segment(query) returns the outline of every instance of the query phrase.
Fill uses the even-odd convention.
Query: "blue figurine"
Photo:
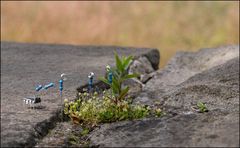
[[[39,91],[43,89],[43,86],[42,85],[38,85],[35,89],[36,93],[35,94],[35,99],[37,95],[36,95]]]
[[[54,82],[53,84],[52,82],[44,86],[44,89],[47,90],[49,88],[54,87]]]
[[[61,79],[59,81],[59,86],[60,96],[62,96],[63,86],[63,81],[65,81],[66,80],[65,75],[67,75],[63,73],[62,75],[61,73]]]
[[[38,92],[43,88],[42,85],[39,85],[34,89]]]
[[[108,75],[108,81],[111,85],[112,82],[113,74],[109,65],[107,65],[106,68]]]
[[[112,72],[109,72],[108,75],[108,80],[111,85],[112,83],[112,75],[113,77]]]
[[[92,72],[90,72],[88,76],[89,79],[88,84],[88,91],[90,92],[92,90],[93,86],[93,81],[94,73]]]
[[[62,96],[63,86],[63,80],[61,78],[59,81],[59,86],[60,96]]]
[[[61,79],[59,81],[59,89],[60,93],[61,103],[62,105],[62,98],[63,86],[63,82],[66,80],[65,75],[67,75],[63,73],[62,75],[61,73]]]

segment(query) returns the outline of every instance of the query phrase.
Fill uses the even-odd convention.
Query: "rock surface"
[[[160,54],[155,50],[115,47],[111,47],[55,45],[33,44],[24,44],[3,42],[1,48],[1,147],[8,146],[34,146],[38,147],[49,146],[69,146],[69,140],[73,142],[73,146],[88,146],[89,142],[91,146],[116,147],[128,146],[135,147],[174,147],[189,146],[206,147],[210,146],[233,147],[239,147],[239,46],[227,46],[216,48],[202,49],[198,52],[193,53],[189,52],[179,52],[172,58],[164,69],[155,71],[158,67]],[[114,60],[112,55],[115,48],[118,53],[127,55],[132,54],[137,56],[133,65],[132,70],[141,74],[140,83],[132,80],[128,83],[133,85],[136,89],[134,90],[135,102],[140,102],[144,104],[152,105],[157,102],[160,104],[166,115],[160,118],[149,118],[130,121],[125,121],[107,124],[103,124],[88,135],[77,140],[78,135],[83,129],[78,126],[74,126],[68,122],[57,123],[60,110],[59,101],[56,88],[47,93],[45,92],[40,95],[44,98],[43,107],[45,108],[33,110],[26,109],[22,104],[22,97],[34,93],[31,89],[35,83],[44,83],[50,81],[58,82],[57,75],[67,71],[71,71],[70,79],[65,83],[66,88],[65,97],[75,97],[75,90],[79,84],[79,80],[84,81],[91,70],[100,75],[104,75],[105,71],[105,65],[109,64],[112,65]],[[199,101],[205,103],[209,111],[202,113],[197,112],[194,108]],[[101,62],[92,61],[91,59],[101,60]],[[42,141],[38,142],[38,140],[47,135]],[[80,88],[84,87],[86,80]],[[50,132],[49,132],[53,127],[57,127]],[[102,87],[102,83],[97,86]]]
[[[96,78],[105,74],[105,67],[107,64],[112,65],[114,62],[114,51],[121,55],[132,55],[139,56],[142,54],[150,55],[146,54],[153,49],[139,48],[128,48],[112,46],[80,46],[64,45],[42,44],[27,44],[23,43],[1,42],[1,147],[32,146],[36,144],[39,138],[41,138],[47,134],[49,129],[53,128],[58,120],[61,107],[58,89],[58,81],[62,72],[68,74],[68,79],[64,84],[64,98],[76,98],[76,88],[80,85],[85,85],[87,82],[87,75],[92,71],[96,73]],[[45,85],[50,82],[54,82],[57,86],[48,91],[44,91],[39,94],[42,99],[42,108],[32,110],[23,105],[23,97],[34,96],[34,87],[38,84]],[[152,53],[157,52],[156,48]]]
[[[144,87],[146,82],[150,80],[153,76],[155,72],[158,68],[159,63],[160,59],[160,53],[155,50],[153,50],[145,54],[135,57],[129,67],[128,72],[128,73],[132,74],[133,73],[140,75],[138,76],[140,77],[127,80],[123,83],[124,86],[128,86],[130,87],[129,94],[130,97],[134,98],[141,92],[143,87]]]
[[[158,71],[151,80],[149,80],[135,101],[139,101],[143,103],[151,105],[156,102],[160,103],[162,108],[167,114],[161,118],[151,118],[132,121],[126,121],[108,124],[104,124],[92,132],[91,141],[93,146],[109,146],[107,147],[119,146],[123,147],[126,146],[141,147],[146,146],[150,147],[155,146],[175,147],[188,146],[209,147],[207,146],[235,147],[239,147],[239,46],[226,46],[222,47],[209,49],[202,49],[198,52],[194,53],[186,52],[179,52],[176,56],[172,58],[168,65],[163,69]],[[209,111],[202,113],[197,112],[194,108],[199,101],[205,103]]]
[[[238,57],[239,57],[239,46],[222,46],[224,47],[214,48],[209,48],[201,49],[197,52],[179,52],[172,58],[170,60],[166,66],[163,70],[158,70],[151,80],[149,80],[147,84],[143,87],[143,91],[136,100],[137,100],[143,103],[149,104],[153,103],[155,99],[157,99],[174,88],[175,87],[185,81],[191,77],[195,75],[211,68],[215,66],[220,65],[233,58]]]
[[[142,56],[140,57],[139,58],[134,60],[131,65],[129,69],[129,73],[135,73],[140,74],[140,80],[143,84],[144,83],[147,81],[143,78],[147,76],[144,76],[150,73],[154,72],[154,70],[150,62],[145,56]]]
[[[74,124],[68,121],[69,122],[59,122],[53,129],[49,131],[48,135],[47,135],[37,143],[34,147],[40,147],[38,148],[47,147],[67,147],[76,145],[79,146],[79,145],[82,147],[84,143],[82,136],[82,134],[81,134],[83,130],[81,126],[78,125],[74,125]],[[80,136],[81,140],[77,140]],[[83,143],[80,143],[81,142]]]

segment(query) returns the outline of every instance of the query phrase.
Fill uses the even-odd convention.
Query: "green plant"
[[[201,102],[198,102],[197,105],[198,108],[201,113],[205,112],[209,111],[208,110],[205,104]]]
[[[89,99],[90,94],[86,93],[79,93],[79,98],[74,102],[70,102],[66,100],[64,101],[65,103],[64,113],[68,115],[74,123],[79,124],[85,124],[94,126],[100,123],[112,122],[116,121],[136,119],[145,117],[150,114],[150,109],[145,106],[138,104],[132,104],[132,103],[125,100],[117,103],[116,105],[111,99],[111,94],[108,90],[108,92],[104,92],[104,95],[100,97],[101,96],[93,96]]]
[[[99,79],[101,80],[110,86],[111,89],[103,92],[102,94],[95,93],[91,94],[87,93],[79,93],[76,102],[68,102],[68,100],[64,100],[65,104],[64,113],[68,115],[74,123],[87,125],[94,126],[100,123],[112,122],[124,120],[129,120],[142,118],[147,116],[153,113],[158,117],[163,115],[163,113],[158,107],[155,111],[148,106],[145,106],[138,103],[133,104],[131,99],[126,99],[128,93],[129,87],[127,86],[123,88],[122,83],[128,79],[133,78],[139,76],[136,74],[128,74],[128,69],[133,57],[132,56],[120,58],[115,52],[116,67],[113,68],[107,67],[107,71],[112,74],[111,81],[103,77]],[[86,134],[90,131],[83,131],[83,134]]]
[[[115,52],[115,58],[116,66],[113,68],[108,67],[108,72],[111,72],[112,74],[112,83],[109,82],[109,80],[103,77],[100,77],[100,80],[109,85],[111,89],[114,96],[114,100],[116,104],[120,101],[124,99],[126,96],[129,90],[129,87],[127,86],[124,88],[123,89],[122,83],[128,79],[134,78],[139,76],[137,75],[139,74],[128,74],[128,70],[129,66],[132,61],[133,57],[132,56],[124,57],[124,55],[121,59]]]

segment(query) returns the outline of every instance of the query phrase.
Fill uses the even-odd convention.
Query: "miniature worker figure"
[[[62,103],[62,98],[63,86],[63,82],[68,79],[66,79],[66,74],[64,73],[61,74],[61,79],[59,81],[59,88],[61,100],[61,105]]]
[[[41,99],[42,98],[38,97],[37,93],[41,90],[42,90],[43,86],[42,88],[42,85],[38,85],[35,89],[36,93],[35,93],[34,97],[26,97],[22,100],[25,102],[23,103],[29,105],[29,107],[34,109],[36,104],[40,103],[41,105]]]
[[[64,73],[61,74],[61,79],[59,81],[59,88],[60,94],[61,104],[62,106],[63,100],[63,82],[68,79],[66,79],[66,74]]]
[[[46,90],[52,87],[54,87],[54,83],[50,83],[44,86],[45,91]]]
[[[107,64],[106,68],[108,76],[108,82],[111,84],[112,83],[112,79],[113,75],[111,69],[112,68],[108,65]]]
[[[90,72],[88,76],[89,79],[88,84],[88,92],[91,92],[93,87],[93,83],[94,73],[92,72]]]

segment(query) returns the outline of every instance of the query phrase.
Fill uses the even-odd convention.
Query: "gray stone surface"
[[[142,91],[142,87],[144,87],[145,83],[152,78],[153,74],[154,74],[155,70],[153,67],[152,61],[154,64],[154,62],[152,59],[150,62],[149,56],[147,57],[146,55],[142,55],[142,56],[135,57],[130,65],[128,69],[128,73],[132,74],[134,73],[139,75],[139,77],[131,79],[126,80],[123,84],[123,86],[129,86],[130,88],[129,92],[128,93],[130,97],[134,98]],[[160,55],[158,53],[154,52],[149,52],[153,57],[154,60],[154,56],[155,57],[153,53],[156,53],[156,55]],[[157,56],[157,57],[161,58],[158,56]],[[158,65],[157,61],[155,64],[157,63]],[[159,58],[158,61],[160,60]]]
[[[44,85],[50,82],[57,83],[62,72],[68,74],[68,80],[64,84],[64,98],[75,98],[76,92],[76,88],[87,83],[87,76],[91,70],[96,73],[96,77],[101,76],[105,74],[105,64],[113,65],[114,61],[114,53],[115,49],[120,55],[138,55],[145,54],[151,50],[143,48],[139,49],[129,47],[103,46],[78,46],[64,45],[42,44],[27,44],[23,43],[1,42],[1,146],[32,146],[42,137],[48,133],[48,130],[54,127],[58,119],[59,121],[58,115],[60,108],[60,99],[58,93],[58,85],[48,91],[44,91],[40,93],[42,100],[42,108],[33,110],[29,109],[25,106],[23,106],[23,97],[31,96],[34,95],[34,86],[38,84]]]
[[[150,62],[154,70],[158,70],[159,66],[160,58],[160,53],[156,50],[152,50],[146,54],[143,54],[143,56],[147,57],[147,58]]]
[[[197,52],[179,52],[172,58],[170,60],[164,69],[160,70],[158,70],[151,80],[150,79],[143,89],[142,87],[143,91],[142,92],[136,100],[137,100],[143,103],[149,104],[153,103],[155,99],[157,99],[161,96],[173,89],[176,86],[180,84],[196,74],[200,73],[211,68],[215,66],[220,65],[233,58],[239,56],[239,46],[221,46],[223,47],[213,48],[207,48],[201,49]]]
[[[208,114],[182,114],[171,117],[166,118],[152,119],[148,119],[132,121],[128,121],[103,125],[100,129],[96,129],[92,134],[91,141],[92,139],[92,145],[96,146],[109,147],[187,147],[191,147],[195,146],[200,147],[215,147],[219,146],[224,147],[235,147],[239,146],[239,134],[238,132],[239,128],[238,124],[239,113],[226,114],[218,110],[209,112]]]
[[[154,70],[149,60],[144,56],[141,57],[138,57],[140,58],[134,60],[131,65],[129,69],[129,73],[136,73],[140,75],[140,77],[139,78],[142,83],[144,83],[148,80],[145,79],[147,79],[146,77],[148,76],[145,76],[151,73],[155,71]]]
[[[47,135],[37,143],[34,147],[40,147],[38,148],[47,147],[67,147],[70,145],[69,140],[69,138],[73,138],[75,139],[79,138],[77,137],[78,135],[80,137],[81,133],[83,130],[80,125],[74,125],[73,123],[69,122],[59,122]],[[80,140],[75,140],[78,141],[82,141]],[[79,146],[79,143],[75,143],[78,144]]]
[[[186,110],[190,111],[193,105],[200,101],[205,102],[210,110],[220,109],[228,112],[239,112],[239,56],[221,65],[217,66],[201,73],[195,75],[168,92],[163,95],[162,99],[158,100],[165,106],[173,106],[179,108],[183,108]]]
[[[152,79],[148,81],[144,89],[135,100],[151,105],[156,101],[160,103],[162,109],[166,112],[166,116],[161,118],[151,118],[132,121],[127,121],[102,125],[92,133],[91,138],[92,145],[99,146],[125,146],[142,147],[146,146],[150,147],[154,146],[177,147],[187,146],[208,147],[215,147],[219,146],[224,147],[239,147],[239,46],[224,46],[224,47],[209,49],[203,49],[196,53],[182,52],[173,57],[167,66],[163,69],[158,71]],[[200,113],[193,109],[199,101],[205,103],[209,111],[204,113]]]
[[[236,113],[228,114],[224,113],[218,110],[209,112],[208,114],[183,114],[167,117],[156,119],[147,119],[132,121],[127,121],[109,124],[102,125],[100,129],[97,129],[93,132],[91,137],[92,145],[96,146],[105,147],[190,147],[211,147],[215,147],[219,146],[224,147],[235,147],[239,146],[239,132],[238,134],[239,126],[238,127],[239,119],[239,114],[235,112]]]

